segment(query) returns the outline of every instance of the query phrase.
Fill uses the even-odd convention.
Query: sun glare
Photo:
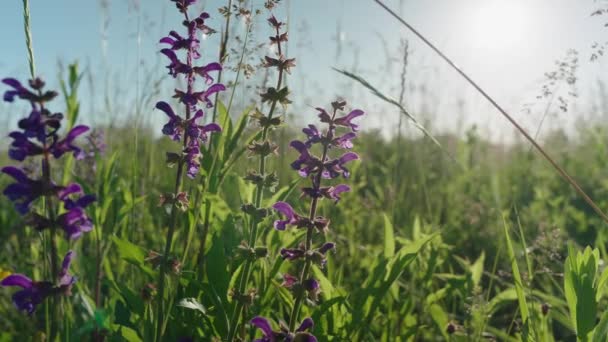
[[[474,9],[471,22],[471,39],[475,47],[482,49],[496,50],[509,49],[521,42],[525,38],[526,30],[529,30],[527,16],[528,12],[522,2],[511,0],[491,0],[487,1],[482,1],[481,5]]]

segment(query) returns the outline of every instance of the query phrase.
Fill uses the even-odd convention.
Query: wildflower
[[[29,211],[32,202],[41,196],[45,194],[45,186],[43,181],[31,179],[19,168],[11,166],[1,168],[2,172],[14,178],[17,182],[8,185],[2,193],[10,199],[14,204],[18,212],[23,215]]]
[[[338,101],[332,103],[333,111],[331,115],[324,109],[317,108],[320,121],[327,124],[327,129],[323,132],[312,124],[301,131],[307,136],[307,141],[293,140],[289,145],[299,153],[298,159],[291,163],[291,167],[298,172],[300,176],[310,178],[312,184],[301,189],[303,195],[311,198],[311,211],[309,217],[304,217],[296,213],[287,202],[278,202],[272,207],[286,219],[275,221],[275,228],[282,231],[289,225],[307,229],[306,241],[300,243],[298,248],[282,248],[279,253],[283,259],[294,261],[303,259],[305,263],[300,278],[284,277],[284,286],[291,288],[294,292],[295,302],[292,310],[290,326],[293,326],[305,294],[315,302],[318,298],[320,291],[319,282],[308,274],[311,263],[324,267],[327,261],[326,254],[336,246],[333,242],[327,242],[316,248],[312,247],[314,230],[324,234],[327,230],[329,225],[329,219],[316,215],[319,200],[325,198],[332,200],[336,203],[341,199],[341,194],[352,190],[347,184],[327,185],[321,185],[323,179],[334,179],[340,176],[347,178],[351,175],[345,164],[360,158],[355,152],[347,152],[336,158],[330,157],[330,152],[334,149],[352,149],[358,126],[352,121],[364,113],[360,110],[353,110],[349,114],[336,118],[337,112],[344,109],[346,102]],[[259,320],[260,327],[269,340],[272,335],[268,325]],[[315,144],[321,145],[322,149],[321,157],[316,156],[310,151]],[[336,132],[341,126],[352,130],[336,137]],[[262,326],[267,327],[265,331]]]
[[[21,290],[13,294],[12,298],[14,306],[20,311],[24,311],[31,315],[36,309],[37,305],[41,304],[47,297],[57,294],[64,294],[69,295],[72,285],[76,282],[76,278],[68,273],[68,271],[74,254],[71,250],[66,255],[62,263],[62,268],[56,284],[48,281],[37,282],[22,274],[11,274],[0,281],[0,285],[5,287],[12,286],[20,287]]]
[[[298,215],[288,203],[284,202],[278,202],[273,205],[273,209],[274,209],[283,214],[286,218],[286,220],[278,220],[274,222],[275,229],[280,230],[285,230],[287,225],[296,225],[302,218],[302,216]]]
[[[74,157],[78,160],[84,158],[84,154],[82,149],[72,143],[76,138],[89,130],[89,127],[84,125],[80,125],[71,129],[64,139],[58,141],[54,143],[51,147],[52,154],[55,158],[59,158],[65,153],[69,152],[73,152]]]
[[[317,338],[306,330],[311,330],[314,324],[311,318],[304,319],[298,328],[293,332],[291,332],[284,326],[282,324],[279,331],[273,331],[270,322],[265,318],[260,316],[256,316],[249,322],[263,332],[263,338],[254,340],[254,342],[307,342],[316,342]]]

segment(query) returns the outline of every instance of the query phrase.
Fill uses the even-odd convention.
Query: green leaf
[[[485,257],[485,252],[482,251],[482,252],[478,259],[472,264],[470,268],[471,274],[471,278],[474,285],[477,286],[479,285],[481,278],[483,274]]]
[[[146,254],[142,248],[126,240],[120,238],[116,236],[112,236],[111,238],[114,243],[121,258],[126,261],[135,265],[142,265],[144,261]]]
[[[504,215],[503,217],[503,224],[504,232],[507,244],[507,248],[515,285],[516,292],[517,294],[520,312],[524,325],[528,322],[530,315],[526,297],[524,292],[524,288],[521,276],[515,255],[513,247],[509,233],[508,226],[506,222]]]
[[[177,306],[193,310],[198,311],[205,315],[208,313],[202,304],[198,302],[196,298],[182,298],[177,304]]]
[[[386,213],[383,214],[384,220],[384,257],[388,259],[395,255],[395,247],[394,228],[389,218]]]

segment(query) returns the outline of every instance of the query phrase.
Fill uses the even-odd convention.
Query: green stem
[[[244,306],[241,301],[238,300],[230,320],[231,323],[227,341],[232,341],[236,333],[239,322],[239,316],[246,316],[243,312]],[[253,264],[252,260],[246,260],[238,287],[238,294],[244,293],[250,277]],[[259,221],[255,217],[251,219],[250,230],[250,234],[248,242],[249,246],[254,247],[258,236],[258,227]],[[264,184],[257,184],[254,205],[258,209],[261,205],[263,196]],[[258,171],[261,176],[265,175],[265,171],[266,165],[265,156],[260,156],[259,167]],[[280,91],[283,79],[283,70],[279,67],[279,72],[276,89]],[[277,100],[273,100],[267,118],[272,119],[277,104]],[[267,138],[269,127],[263,127],[261,140],[263,141]],[[278,54],[281,55],[281,45],[278,41]]]

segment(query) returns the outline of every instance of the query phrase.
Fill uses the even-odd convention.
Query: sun
[[[471,21],[471,34],[470,38],[473,45],[478,49],[497,50],[510,49],[520,44],[525,40],[526,32],[529,28],[528,16],[529,12],[525,5],[525,2],[516,0],[485,0],[473,10]]]

